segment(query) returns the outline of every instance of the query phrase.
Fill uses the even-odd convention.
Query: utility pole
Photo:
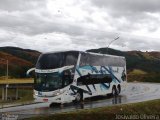
[[[107,53],[109,53],[108,50],[109,52],[109,47],[112,43],[120,38],[119,36],[117,37],[110,42],[107,47]]]
[[[7,81],[8,79],[8,58],[7,60],[7,69],[6,73],[7,71],[6,76]]]
[[[6,80],[6,84],[7,85],[3,88],[2,89],[2,100],[7,100],[8,95],[8,91],[9,83],[8,85]],[[8,79],[8,59],[6,59],[0,58],[0,60],[5,61],[6,61],[6,79],[7,81]]]

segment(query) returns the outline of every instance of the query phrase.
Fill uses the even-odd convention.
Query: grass
[[[11,100],[4,101],[0,100],[0,104],[6,105],[9,104],[18,104],[16,103],[23,104],[24,103],[33,101],[33,89],[29,88],[27,89],[19,88],[18,93],[18,95],[19,99],[17,100],[13,99],[15,100],[9,99]],[[15,90],[13,89],[9,89],[8,92],[8,97],[13,98],[15,98]],[[1,93],[2,93],[0,88],[0,96],[1,98]]]
[[[9,87],[8,92],[8,97],[12,98],[11,99],[6,101],[2,101],[1,98],[0,99],[0,104],[6,105],[7,104],[12,104],[21,103],[19,104],[31,101],[33,101],[33,89],[31,88],[24,88],[26,89],[20,88],[18,90],[18,95],[19,99],[17,100],[12,100],[15,99],[15,95],[16,93],[14,89],[10,89]],[[0,85],[7,84],[21,84],[28,83],[32,83],[34,82],[33,79],[23,78],[25,79],[12,79],[8,78],[10,79],[5,79],[1,77],[0,81]],[[0,97],[2,96],[2,90],[0,87]]]
[[[121,115],[129,115],[127,116],[136,115],[138,116],[143,115],[154,115],[160,119],[160,98],[159,100],[155,100],[143,102],[127,104],[111,106],[101,107],[103,108],[97,108],[85,110],[81,110],[73,112],[60,113],[52,115],[40,115],[39,117],[35,117],[27,119],[25,120],[85,120],[112,120],[116,119],[116,116]]]
[[[149,73],[151,74],[148,73],[146,74],[130,74],[127,76],[128,82],[132,82],[136,81],[141,82],[147,82],[156,83],[160,83],[160,73]]]
[[[139,69],[134,69],[133,71],[128,74],[133,75],[143,75],[148,74],[146,72]]]
[[[6,105],[7,104],[14,104],[21,103],[19,104],[23,103],[33,101],[33,89],[31,88],[27,88],[23,89],[22,87],[18,89],[18,95],[19,99],[17,100],[12,100],[15,99],[15,95],[16,93],[14,89],[10,89],[9,87],[8,92],[8,97],[12,98],[11,99],[6,101],[2,101],[1,98],[0,99],[0,104]],[[32,79],[25,78],[23,79],[12,79],[8,78],[10,79],[5,79],[1,77],[0,81],[0,85],[7,84],[23,84],[28,83],[32,83],[35,81]],[[2,90],[0,87],[0,97],[2,96]]]

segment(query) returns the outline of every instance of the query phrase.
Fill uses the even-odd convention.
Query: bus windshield
[[[62,80],[58,73],[57,72],[55,73],[36,73],[34,88],[35,90],[40,91],[45,91],[43,92],[51,91],[62,88]]]
[[[65,52],[55,53],[51,53],[41,54],[36,64],[36,69],[53,69],[60,68],[64,66],[68,66],[73,65],[75,66],[77,62],[78,56],[79,53],[74,51],[70,52]]]

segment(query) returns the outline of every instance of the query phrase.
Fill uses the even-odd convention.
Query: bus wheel
[[[117,90],[115,86],[113,86],[112,91],[112,96],[116,96],[117,94]]]
[[[75,99],[75,101],[79,103],[83,101],[83,92],[81,91],[77,91]]]
[[[121,86],[119,85],[118,84],[117,90],[117,94],[120,94],[121,90]]]

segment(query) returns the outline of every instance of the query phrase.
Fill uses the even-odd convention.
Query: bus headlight
[[[34,94],[36,96],[38,96],[38,92],[34,91],[33,95]]]

